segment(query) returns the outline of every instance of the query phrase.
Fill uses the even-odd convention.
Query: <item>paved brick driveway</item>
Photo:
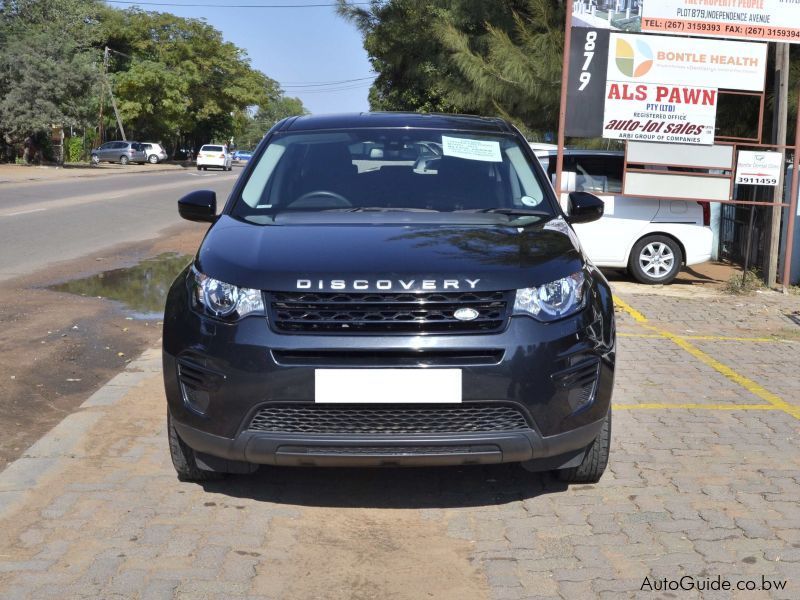
[[[176,482],[167,454],[157,352],[148,353],[0,475],[0,598],[174,598],[578,598],[800,598],[800,328],[791,317],[800,307],[796,297],[686,299],[618,292],[622,302],[612,461],[600,485],[566,487],[547,476],[531,476],[512,465],[487,468],[380,470],[263,469],[256,475],[203,486]],[[675,581],[685,574],[702,584],[720,577],[731,584],[787,581],[785,590],[728,592],[656,591],[665,578]],[[654,590],[640,591],[647,577]]]

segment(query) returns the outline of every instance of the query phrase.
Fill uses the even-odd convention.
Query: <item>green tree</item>
[[[241,112],[236,118],[235,139],[238,148],[247,149],[253,149],[269,129],[278,122],[286,117],[307,114],[308,112],[299,98],[287,97],[281,94],[271,100],[265,105]]]
[[[557,112],[563,38],[564,9],[557,0],[403,0],[374,1],[366,8],[350,4],[345,0],[339,0],[339,13],[357,26],[364,36],[364,46],[378,75],[370,93],[371,108],[375,109],[456,112],[505,116],[527,130],[554,129],[553,120]]]
[[[449,10],[450,1],[392,0],[385,2],[373,0],[368,8],[350,4],[345,0],[339,0],[338,13],[357,26],[364,38],[364,47],[368,54],[373,69],[378,75],[369,93],[371,110],[404,110],[434,112],[452,112],[458,109],[445,99],[445,90],[442,83],[454,75],[443,60],[443,47],[434,34],[432,24],[443,19]]]
[[[101,8],[100,4],[92,0],[17,0],[0,4],[0,133],[7,144],[18,144],[25,138],[50,129],[51,124],[82,127],[87,123],[93,108],[93,86],[98,76],[96,43],[98,30],[97,21]]]
[[[562,3],[555,0],[527,0],[522,7],[507,6],[514,26],[510,28],[505,23],[485,22],[485,33],[476,38],[461,26],[458,20],[451,17],[437,24],[435,28],[438,37],[446,49],[449,60],[462,77],[446,84],[447,97],[456,104],[469,107],[471,112],[499,115],[512,121],[528,133],[557,129],[563,52],[565,15]]]
[[[110,11],[103,24],[113,56],[110,76],[123,122],[132,135],[155,140],[169,140],[177,145],[182,138],[196,146],[213,139],[226,139],[234,134],[236,117],[250,106],[268,105],[272,99],[279,96],[277,83],[252,67],[245,51],[224,40],[220,32],[205,22],[197,19],[187,19],[166,13],[152,13],[131,9]]]

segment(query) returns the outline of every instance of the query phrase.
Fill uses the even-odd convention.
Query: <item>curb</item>
[[[74,412],[66,417],[25,451],[22,456],[8,465],[0,474],[0,519],[5,518],[20,505],[24,504],[29,492],[62,466],[63,461],[85,456],[80,444],[82,439],[102,417],[132,389],[161,371],[161,353],[160,346],[146,350],[123,370],[93,394]]]
[[[17,179],[4,179],[0,178],[0,185],[11,185],[21,183],[37,182],[41,181],[50,182],[62,182],[66,180],[108,177],[118,175],[128,175],[149,174],[165,172],[184,172],[192,170],[192,166],[185,166],[173,164],[159,166],[147,165],[140,165],[147,170],[142,169],[130,170],[99,168],[87,168],[87,172],[79,174],[66,176],[34,176]],[[55,167],[49,167],[55,170],[70,170],[69,168]]]

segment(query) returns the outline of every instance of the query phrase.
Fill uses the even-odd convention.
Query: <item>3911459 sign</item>
[[[777,186],[779,183],[784,161],[783,155],[778,152],[766,152],[740,151],[737,158],[736,185]]]

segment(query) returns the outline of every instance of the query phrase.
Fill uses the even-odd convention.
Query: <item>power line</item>
[[[331,83],[328,81],[286,81],[281,83],[281,85],[291,85],[295,84],[300,85],[305,85],[320,84]],[[354,79],[352,81],[371,78],[376,76],[378,74],[371,74],[371,75]]]
[[[315,88],[339,85],[356,82],[362,82],[366,80],[372,80],[376,77],[374,75],[367,77],[326,82],[303,84],[294,84],[278,83],[283,88]]]
[[[351,90],[361,89],[365,89],[369,88],[372,84],[371,83],[363,84],[364,83],[354,85],[335,88],[330,88],[315,90],[301,91],[296,93],[301,95],[314,94],[336,92]]]
[[[143,1],[139,2],[130,0],[105,0],[109,3],[116,4],[167,7],[208,8],[228,8],[273,9],[309,8],[330,7],[335,7],[340,6],[336,3],[289,4],[223,4],[201,3],[190,3],[186,4],[180,3]],[[350,5],[369,5],[369,2],[351,2]]]
[[[366,77],[338,80],[334,80],[326,82],[311,82],[304,84],[288,84],[276,82],[283,92],[294,94],[306,94],[311,93],[343,91],[347,89],[356,89],[360,87],[369,87],[374,79],[376,75],[372,75]],[[205,80],[223,84],[223,75],[219,73],[204,73],[203,76]],[[139,62],[143,60],[112,48],[108,48],[109,52],[126,57],[134,61]],[[169,71],[178,72],[174,69],[165,65],[164,68]]]

